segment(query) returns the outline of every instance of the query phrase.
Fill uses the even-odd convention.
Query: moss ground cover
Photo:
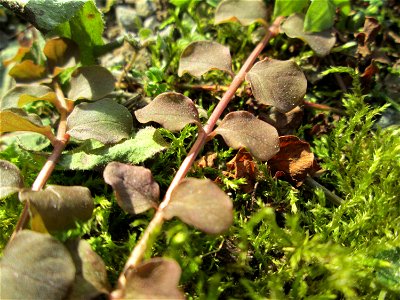
[[[229,148],[219,136],[207,143],[189,173],[193,177],[207,177],[218,183],[234,202],[234,223],[224,235],[209,236],[175,219],[166,223],[145,258],[163,256],[175,259],[183,269],[180,284],[188,299],[397,299],[400,295],[400,244],[399,235],[400,213],[400,164],[399,93],[395,88],[400,72],[398,60],[399,42],[393,36],[400,27],[399,5],[392,1],[355,1],[348,16],[338,15],[335,25],[339,37],[330,55],[322,58],[316,56],[300,39],[291,39],[282,34],[273,39],[260,56],[280,59],[294,59],[307,76],[308,86],[300,126],[289,127],[290,132],[308,143],[321,169],[313,180],[298,186],[272,174],[267,164],[249,160],[258,172],[234,177],[228,164],[239,151]],[[230,82],[229,76],[220,71],[213,71],[198,78],[177,75],[180,54],[189,43],[198,40],[213,40],[229,47],[233,60],[233,71],[237,72],[262,35],[263,28],[255,24],[244,27],[232,22],[215,26],[209,16],[213,14],[218,1],[154,1],[154,11],[158,23],[155,29],[138,24],[135,33],[145,47],[136,52],[132,50],[126,59],[119,52],[120,62],[105,60],[101,61],[120,75],[121,90],[127,93],[137,92],[140,96],[132,106],[143,106],[140,101],[147,101],[166,91],[178,91],[194,100],[200,112],[200,119],[206,119]],[[56,233],[57,240],[65,241],[76,236],[86,239],[94,251],[104,260],[111,284],[115,285],[129,255],[153,216],[153,211],[133,216],[123,212],[116,202],[115,194],[102,178],[103,166],[84,171],[72,170],[59,166],[49,179],[48,184],[81,185],[89,188],[94,199],[95,207],[90,221],[78,223],[76,228]],[[188,125],[178,132],[159,129],[160,134],[169,147],[141,163],[150,169],[163,195],[195,140],[197,129],[195,125]],[[40,152],[27,151],[17,144],[4,141],[0,157],[18,166],[28,187],[32,184],[44,160]],[[0,201],[0,248],[4,249],[16,224],[23,206],[15,195]],[[247,84],[243,84],[225,112],[247,110],[262,119],[269,119],[271,108],[255,102]],[[363,45],[355,35],[368,32],[364,27],[367,17],[375,18],[381,27],[374,37]],[[104,14],[107,25],[121,27],[116,12],[121,3],[112,3],[111,10]],[[46,111],[47,105],[38,102],[27,109]],[[339,206],[332,201],[332,193],[343,199]],[[122,96],[120,102],[129,108],[132,103]],[[265,1],[268,8],[273,9],[273,1]],[[112,36],[113,32],[108,28],[104,34]],[[315,181],[330,192],[315,186]]]

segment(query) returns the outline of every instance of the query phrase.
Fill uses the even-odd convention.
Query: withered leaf
[[[24,230],[19,232],[6,248],[0,263],[0,285],[2,299],[65,299],[74,280],[75,276],[75,269],[74,264],[70,255],[66,248],[58,240],[47,234],[42,234],[28,230]]]
[[[38,191],[24,190],[19,192],[19,197],[21,201],[29,201],[30,205],[32,209],[33,219],[37,213],[41,217],[36,219],[41,221],[48,231],[56,231],[74,227],[76,220],[85,221],[89,219],[92,215],[94,204],[89,189],[82,186],[68,186],[48,185],[45,190]],[[35,227],[33,223],[31,227]]]
[[[110,93],[114,90],[114,86],[115,80],[113,76],[110,71],[103,67],[94,65],[90,66],[79,67],[73,74],[70,81],[70,89],[68,93],[68,98],[74,101],[80,99],[93,100],[97,100],[104,97]]]
[[[193,226],[209,234],[219,234],[225,232],[231,225],[233,221],[233,205],[231,199],[214,183],[208,179],[184,178],[172,192],[170,202],[164,211],[166,220],[176,216],[185,223]]]
[[[31,82],[44,78],[46,74],[45,69],[45,67],[40,65],[35,64],[32,60],[25,60],[13,66],[9,72],[9,75],[15,79],[17,83],[24,83]]]
[[[23,186],[23,179],[18,168],[13,164],[5,160],[0,160],[0,199],[8,196],[19,191]]]
[[[219,24],[228,22],[237,21],[245,26],[249,25],[255,22],[259,22],[266,26],[267,10],[264,1],[260,0],[222,0],[216,9],[215,16],[214,24]]]
[[[132,214],[139,214],[151,208],[157,208],[160,194],[158,183],[154,181],[150,170],[143,167],[130,165],[117,162],[112,162],[107,165],[104,171],[103,175],[105,182],[111,185],[114,189],[119,206],[126,212]]]
[[[241,148],[238,152],[233,159],[226,163],[227,169],[226,175],[227,175],[235,179],[240,178],[246,178],[246,183],[240,186],[243,192],[248,193],[252,193],[253,189],[256,178],[257,172],[257,166],[250,153],[243,148]]]
[[[283,174],[284,178],[295,184],[296,186],[300,186],[306,178],[308,174],[314,173],[319,168],[314,160],[314,155],[310,149],[310,145],[306,142],[301,140],[295,136],[289,135],[279,137],[280,143],[280,151],[268,161],[268,165],[273,175],[274,174],[278,173]]]
[[[144,262],[133,270],[128,270],[126,278],[126,288],[122,291],[116,291],[120,293],[118,299],[184,299],[183,292],[178,287],[181,274],[181,269],[179,265],[175,260],[167,258],[161,258],[157,257]]]
[[[105,144],[113,144],[129,137],[133,127],[133,119],[128,109],[124,106],[115,102],[114,100],[106,98],[92,103],[82,103],[76,106],[67,119],[67,133],[73,137],[80,140],[95,139]]]
[[[184,128],[187,124],[194,123],[200,126],[200,121],[197,109],[191,99],[179,93],[171,92],[167,92],[159,95],[143,108],[135,111],[135,115],[138,121],[142,123],[146,123],[152,121],[159,123],[165,128],[171,131],[178,131]]]
[[[211,70],[221,70],[233,75],[232,68],[232,62],[229,50],[230,49],[216,42],[210,41],[194,41],[185,48],[180,57],[178,75],[181,76],[185,73],[188,73],[194,76],[198,77]]]
[[[303,102],[307,87],[307,81],[305,75],[296,63],[290,60],[286,61],[275,60],[268,58],[255,64],[246,76],[246,80],[250,82],[253,94],[256,100],[262,103],[273,106],[280,111],[284,113],[291,110]]]
[[[375,41],[376,36],[379,32],[381,28],[381,26],[377,20],[375,18],[371,17],[366,17],[365,19],[364,26],[362,32],[355,34],[355,36],[358,42],[358,47],[357,52],[363,56],[361,57],[365,57],[371,54],[370,45],[372,43]]]
[[[281,29],[285,34],[291,38],[298,38],[302,40],[308,44],[317,55],[322,57],[328,55],[333,46],[335,45],[336,39],[335,35],[332,29],[329,29],[324,31],[312,33],[310,32],[306,32],[303,30],[304,24],[304,14],[293,14],[285,20],[285,22],[281,25]]]
[[[40,119],[37,115],[33,114],[27,114],[24,110],[17,108],[10,108],[5,110],[0,111],[0,133],[6,132],[23,131],[30,131],[42,134],[51,140],[53,140],[54,135],[53,134],[50,126],[43,126]]]
[[[279,151],[279,143],[278,134],[275,128],[269,124],[256,118],[254,115],[246,111],[238,111],[227,114],[216,129],[215,132],[221,135],[227,144],[234,149],[238,149],[244,147],[256,158],[262,161],[266,161]]]
[[[100,256],[92,250],[90,245],[87,241],[79,239],[67,241],[65,244],[70,254],[75,265],[76,271],[75,280],[71,289],[68,299],[72,300],[79,299],[94,299],[102,295],[108,295],[111,288],[107,276],[106,268],[104,263]]]

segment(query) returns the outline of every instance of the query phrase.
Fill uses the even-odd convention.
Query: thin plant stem
[[[332,107],[327,105],[321,104],[305,101],[304,100],[304,105],[306,108],[310,108],[318,110],[329,111],[342,115],[344,115],[346,114],[345,111],[337,108]]]
[[[311,177],[309,176],[307,176],[305,182],[308,185],[312,188],[317,188],[321,189],[324,193],[327,199],[333,203],[334,204],[339,206],[340,205],[344,202],[344,200],[327,189],[327,188],[320,184]]]
[[[53,84],[55,90],[58,102],[56,106],[60,114],[60,119],[59,124],[57,130],[57,135],[56,142],[52,145],[54,146],[53,150],[51,154],[47,160],[36,178],[31,188],[32,191],[38,191],[42,189],[55,168],[57,162],[69,140],[69,136],[66,132],[66,121],[68,114],[71,109],[67,107],[65,98],[60,86],[55,80]],[[23,209],[9,242],[12,241],[16,234],[21,230],[26,227],[30,217],[29,212],[29,203],[30,202],[26,201]]]
[[[154,232],[161,227],[164,221],[164,214],[163,210],[167,207],[170,201],[172,191],[176,188],[179,183],[187,174],[193,164],[195,159],[207,140],[207,136],[212,132],[216,123],[227,106],[234,96],[237,90],[243,82],[247,73],[251,68],[259,55],[272,37],[276,36],[279,32],[279,25],[282,20],[279,16],[270,27],[261,42],[255,48],[231,83],[228,89],[223,96],[221,100],[215,108],[204,128],[204,130],[199,132],[197,139],[177,172],[165,194],[164,198],[154,216],[130,255],[119,278],[118,283],[119,289],[123,289],[126,283],[125,273],[130,269],[134,269],[142,260],[146,250],[148,247]]]

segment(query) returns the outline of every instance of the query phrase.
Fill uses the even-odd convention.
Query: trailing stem
[[[66,123],[67,117],[73,107],[68,105],[65,99],[65,97],[58,83],[55,80],[53,84],[55,92],[57,96],[57,100],[56,107],[60,114],[60,119],[57,130],[57,134],[56,141],[53,145],[54,147],[52,152],[36,178],[31,188],[32,191],[38,191],[42,189],[46,183],[51,174],[55,168],[57,162],[61,155],[69,140],[69,136],[66,132]],[[16,234],[21,230],[26,227],[26,225],[29,220],[29,201],[26,201],[22,212],[14,230],[13,234],[11,236],[10,241],[12,241]]]
[[[200,131],[194,144],[173,179],[166,193],[164,198],[154,216],[130,255],[119,278],[118,284],[118,288],[123,289],[126,283],[125,274],[130,269],[134,269],[142,261],[145,251],[150,245],[152,238],[158,232],[164,221],[164,210],[168,205],[170,201],[172,192],[186,175],[190,169],[203,146],[212,132],[216,123],[227,106],[244,80],[247,73],[252,67],[260,53],[265,47],[271,38],[275,36],[279,33],[279,25],[283,18],[278,17],[268,29],[266,34],[261,41],[255,48],[231,83],[221,100],[215,108],[207,123],[204,127],[204,130]]]

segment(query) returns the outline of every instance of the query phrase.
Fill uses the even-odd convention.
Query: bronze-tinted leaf
[[[230,49],[216,42],[210,41],[194,41],[185,48],[180,57],[178,75],[181,76],[185,73],[188,73],[194,76],[198,77],[211,70],[221,70],[233,75],[232,68],[232,62],[229,50]]]
[[[262,103],[276,107],[280,111],[284,113],[291,110],[302,102],[306,92],[307,86],[307,81],[305,75],[295,62],[290,60],[286,61],[275,60],[268,58],[255,64],[246,76],[246,80],[250,82],[253,94],[256,100]]]
[[[70,85],[70,89],[68,93],[68,98],[72,100],[84,99],[91,100],[96,100],[104,97],[110,93],[114,90],[114,86],[115,80],[113,76],[110,71],[103,67],[99,66],[85,66],[77,69],[73,74],[71,78]]]
[[[94,299],[102,295],[108,295],[110,290],[110,285],[108,281],[105,264],[99,255],[92,250],[89,243],[84,240],[77,239],[68,241],[65,244],[71,255],[76,269],[75,281],[72,287],[72,290],[67,298],[71,300],[82,299]]]
[[[336,39],[335,35],[332,29],[327,30],[320,32],[311,33],[303,31],[304,21],[304,14],[293,14],[285,20],[285,21],[281,26],[281,30],[288,36],[292,38],[298,38],[302,40],[308,44],[317,55],[322,57],[328,55],[333,46],[335,45]]]
[[[208,179],[184,178],[172,192],[170,202],[164,211],[166,220],[176,216],[185,223],[193,226],[209,234],[219,234],[225,232],[231,225],[233,221],[233,207],[232,202],[228,195],[223,192],[215,183]]]
[[[139,214],[151,208],[157,208],[160,194],[158,183],[154,181],[150,170],[143,167],[129,165],[116,162],[112,162],[107,165],[104,171],[103,175],[105,182],[111,185],[115,192],[118,203],[125,212],[132,214]]]
[[[25,190],[20,192],[19,197],[21,201],[29,201],[32,208],[33,206],[32,215],[39,214],[45,226],[48,231],[56,231],[74,227],[76,220],[85,221],[89,219],[92,215],[94,204],[89,189],[82,186],[67,186],[49,185],[45,190],[37,191]]]
[[[92,103],[82,103],[76,106],[67,119],[67,133],[73,137],[80,140],[95,139],[105,144],[111,144],[119,142],[123,139],[128,138],[132,130],[133,124],[132,116],[126,107],[117,103],[111,99],[106,98]]]
[[[46,86],[42,85],[19,85],[9,90],[4,96],[1,100],[0,104],[0,108],[3,109],[15,107],[20,107],[24,105],[29,102],[37,100],[44,100],[53,102],[56,98],[56,96],[52,89]],[[26,99],[32,99],[29,101]]]
[[[6,66],[10,65],[12,63],[17,63],[21,62],[26,55],[31,51],[31,48],[29,47],[19,47],[17,52],[14,57],[10,58],[3,61],[3,65]]]
[[[268,165],[270,168],[273,175],[279,174],[284,176],[284,178],[292,182],[297,186],[300,186],[306,178],[308,174],[314,173],[318,168],[318,166],[314,160],[314,155],[310,149],[310,145],[306,142],[301,140],[295,136],[289,135],[279,137],[280,143],[280,151],[268,161]]]
[[[176,261],[168,258],[153,258],[144,262],[133,270],[128,270],[126,278],[126,286],[124,291],[117,291],[121,293],[117,299],[184,299],[184,296],[182,292],[178,287],[181,274],[181,269]]]
[[[196,107],[191,99],[179,93],[171,92],[167,92],[159,95],[149,104],[143,108],[135,111],[135,115],[138,121],[142,123],[146,123],[152,121],[159,123],[165,128],[171,131],[178,131],[184,128],[185,125],[192,123],[200,124],[198,112]]]
[[[9,75],[14,78],[17,82],[30,82],[35,81],[41,79],[45,77],[45,68],[46,67],[35,64],[32,60],[25,60],[13,66],[9,72]]]
[[[246,26],[251,24],[255,22],[260,22],[266,26],[267,10],[263,0],[223,0],[218,6],[215,13],[215,19],[214,24],[219,24],[228,22],[237,21]]]
[[[68,294],[74,280],[75,274],[75,268],[71,256],[65,247],[59,241],[47,234],[42,234],[27,230],[20,231],[6,248],[0,263],[0,281],[1,299],[65,299]]]
[[[244,147],[256,158],[262,161],[266,161],[279,151],[279,143],[278,134],[275,128],[269,124],[256,118],[255,116],[248,112],[244,111],[239,111],[235,112],[232,112],[226,115],[215,131],[216,133],[221,135],[227,144],[234,149],[238,149]]]
[[[65,68],[72,67],[76,65],[79,59],[79,50],[76,44],[71,40],[64,38],[54,38],[47,41],[43,50],[43,54],[44,53],[48,60],[47,62],[49,67],[53,70],[53,75],[57,75],[59,73]]]
[[[5,160],[0,160],[0,199],[8,196],[14,193],[19,191],[23,186],[23,180],[19,170],[15,165]]]
[[[21,109],[14,108],[10,108],[2,111],[0,111],[0,133],[6,132],[21,131],[30,131],[42,134],[49,138],[52,141],[54,136],[50,126],[43,126],[38,116],[33,114],[28,114]]]

